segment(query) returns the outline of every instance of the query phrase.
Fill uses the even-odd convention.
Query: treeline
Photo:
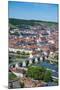
[[[29,20],[17,19],[13,19],[9,18],[9,23],[11,23],[13,25],[19,25],[17,26],[22,25],[34,25],[35,23],[35,21],[33,20]]]
[[[50,22],[37,20],[27,20],[21,19],[9,18],[9,23],[13,25],[19,26],[20,25],[31,25],[32,26],[36,24],[36,25],[42,23],[44,23],[48,25],[54,24],[58,24],[55,22]]]

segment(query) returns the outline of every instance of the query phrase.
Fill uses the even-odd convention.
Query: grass
[[[16,80],[17,78],[17,76],[15,74],[11,73],[9,73],[9,80]]]

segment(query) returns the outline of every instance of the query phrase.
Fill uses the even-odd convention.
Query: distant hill
[[[9,18],[9,24],[10,26],[15,27],[23,25],[29,25],[33,26],[39,24],[45,24],[49,26],[51,26],[53,24],[58,24],[55,22],[50,22],[37,20],[27,20],[21,19]]]
[[[13,23],[9,23],[9,26],[12,28],[17,28]]]

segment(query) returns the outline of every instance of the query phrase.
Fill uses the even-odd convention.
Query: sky
[[[8,17],[11,18],[23,19],[30,20],[38,20],[47,21],[58,22],[58,5],[56,4],[45,4],[39,3],[25,2],[19,2],[13,1],[9,1],[8,4]]]

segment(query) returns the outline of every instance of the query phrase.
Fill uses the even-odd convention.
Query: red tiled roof
[[[45,41],[48,40],[44,37],[40,37],[41,41]]]
[[[41,48],[43,51],[47,51],[51,49],[47,46],[41,46]]]

